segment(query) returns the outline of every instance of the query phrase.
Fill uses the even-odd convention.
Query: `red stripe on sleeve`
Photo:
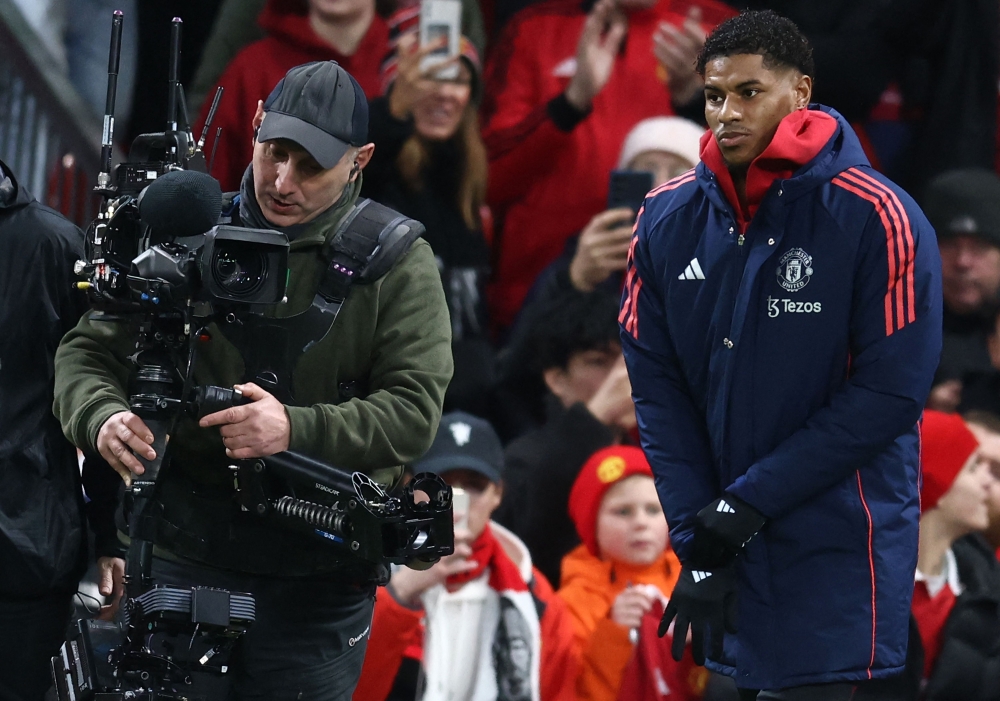
[[[696,180],[695,170],[692,169],[655,188],[647,194],[647,197],[656,195],[662,192],[672,190],[690,182]]]
[[[639,337],[638,326],[638,300],[642,285],[642,279],[636,276],[634,290],[632,295],[631,310],[631,317],[626,326],[626,331],[630,333],[637,341]]]
[[[887,191],[879,187],[875,187],[870,181],[863,179],[852,169],[841,174],[841,177],[878,198],[881,204],[892,223],[896,255],[895,277],[890,279],[895,300],[894,308],[896,313],[895,331],[901,329],[905,324],[905,295],[904,290],[906,250],[904,242],[903,226]]]
[[[897,247],[895,242],[896,233],[886,211],[885,206],[880,198],[851,184],[851,183],[839,176],[831,182],[836,185],[862,198],[874,205],[879,215],[886,232],[887,241],[888,277],[888,282],[885,300],[885,314],[886,336],[890,335],[897,329],[894,320],[893,294],[897,267],[895,252]]]
[[[906,323],[912,323],[916,320],[915,305],[914,273],[915,261],[915,242],[910,221],[907,213],[896,193],[886,186],[874,179],[871,175],[855,169],[849,171],[887,194],[894,205],[902,224],[902,228],[907,248],[906,257],[904,263],[905,270],[906,302]],[[905,277],[901,272],[900,278]]]

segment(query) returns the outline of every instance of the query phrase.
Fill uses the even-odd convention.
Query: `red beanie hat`
[[[569,514],[575,523],[580,538],[592,555],[599,556],[596,534],[597,517],[601,501],[607,491],[615,484],[633,475],[653,476],[648,462],[641,448],[631,446],[614,446],[597,451],[589,458],[581,470],[572,488],[569,499]]]
[[[979,445],[977,440],[959,415],[925,410],[921,430],[921,466],[922,476],[921,499],[921,511],[924,512],[935,507],[944,494],[950,489],[956,477],[969,458]]]

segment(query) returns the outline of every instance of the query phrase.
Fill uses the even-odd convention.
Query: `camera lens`
[[[230,242],[216,250],[212,263],[212,274],[216,283],[228,293],[236,297],[244,297],[254,294],[263,284],[267,276],[267,258],[260,250],[239,242]]]

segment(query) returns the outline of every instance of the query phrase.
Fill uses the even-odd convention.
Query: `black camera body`
[[[127,300],[130,304],[155,308],[167,308],[172,303],[185,303],[190,299],[219,306],[236,305],[252,307],[276,304],[283,301],[287,268],[288,242],[283,234],[269,230],[217,225],[203,235],[153,245],[131,260],[130,273],[126,276]]]

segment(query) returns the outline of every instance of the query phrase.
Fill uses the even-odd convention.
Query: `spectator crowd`
[[[188,80],[194,132],[199,134],[217,85],[226,89],[212,128],[221,127],[210,172],[226,191],[238,190],[252,156],[255,116],[274,85],[296,64],[334,59],[357,79],[369,101],[372,158],[362,175],[361,194],[421,221],[436,259],[450,314],[455,370],[435,444],[410,470],[435,472],[470,496],[467,509],[456,515],[456,551],[425,571],[398,569],[378,594],[365,666],[354,699],[365,701],[510,698],[549,701],[637,699],[736,699],[735,687],[686,658],[670,658],[671,633],[660,639],[655,630],[680,572],[649,464],[638,445],[635,409],[619,336],[620,299],[638,205],[608,197],[613,171],[649,172],[651,190],[697,167],[707,140],[701,79],[695,61],[712,27],[746,9],[772,9],[794,20],[815,48],[815,101],[837,110],[857,131],[871,164],[911,192],[936,230],[943,264],[944,347],[922,428],[923,473],[919,547],[907,671],[916,699],[1000,700],[1000,180],[997,174],[997,109],[1000,78],[1000,4],[973,0],[486,0],[462,0],[462,41],[446,79],[422,62],[438,46],[419,45],[419,5],[410,0],[224,0],[212,3]],[[146,105],[137,98],[130,106],[133,123],[144,123]],[[169,3],[142,1],[138,17]]]

